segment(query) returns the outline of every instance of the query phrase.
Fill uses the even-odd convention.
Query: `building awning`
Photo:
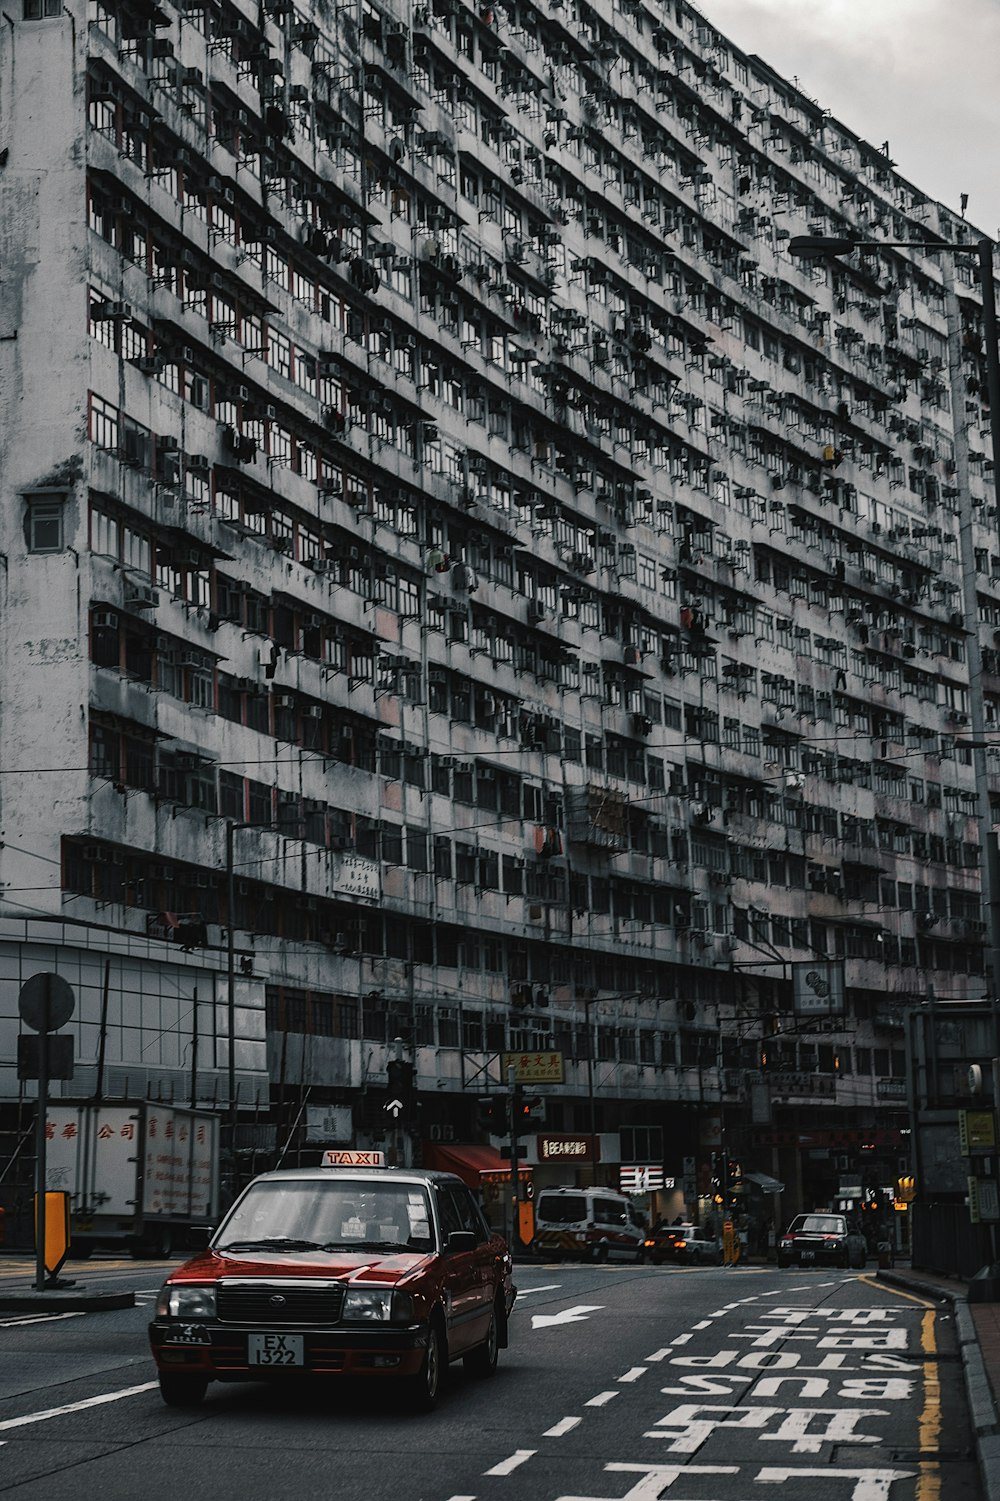
[[[425,1143],[423,1150],[423,1166],[429,1169],[454,1173],[474,1190],[487,1183],[511,1182],[510,1164],[494,1147],[483,1145],[456,1145],[436,1143]],[[519,1179],[526,1180],[531,1178],[531,1168],[521,1165],[518,1172]]]
[[[765,1173],[743,1172],[743,1181],[748,1181],[755,1184],[765,1193],[780,1193],[784,1191],[784,1184],[778,1180]]]

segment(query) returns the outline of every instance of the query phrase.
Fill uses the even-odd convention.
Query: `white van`
[[[639,1211],[628,1198],[612,1190],[598,1187],[568,1188],[541,1188],[534,1202],[535,1230],[532,1246],[536,1255],[552,1259],[564,1256],[603,1261],[614,1255],[638,1262],[643,1261],[646,1223]]]

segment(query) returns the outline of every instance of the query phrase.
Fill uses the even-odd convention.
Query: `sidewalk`
[[[35,1271],[27,1252],[3,1250],[0,1254],[0,1313],[95,1312],[135,1307],[134,1292],[110,1281],[103,1283],[87,1264],[72,1263],[61,1272],[60,1277],[72,1285],[61,1287],[46,1287],[42,1292],[35,1289]],[[92,1275],[78,1275],[85,1267]],[[16,1265],[12,1272],[7,1264],[12,1262]]]
[[[968,1303],[966,1282],[902,1267],[891,1271],[878,1271],[878,1279],[892,1286],[939,1301],[950,1302],[954,1308],[959,1344],[983,1490],[987,1501],[1000,1501],[1000,1338],[1000,1303]]]

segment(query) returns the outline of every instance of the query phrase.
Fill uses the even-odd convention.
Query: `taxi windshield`
[[[348,1250],[390,1252],[397,1251],[426,1252],[435,1248],[427,1192],[424,1185],[391,1183],[358,1179],[325,1182],[315,1179],[258,1182],[252,1185],[233,1210],[213,1241],[215,1251]]]

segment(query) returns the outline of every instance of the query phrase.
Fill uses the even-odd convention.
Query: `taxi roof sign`
[[[358,1167],[381,1168],[385,1167],[385,1153],[380,1150],[342,1149],[328,1149],[322,1153],[321,1165],[335,1167]]]

